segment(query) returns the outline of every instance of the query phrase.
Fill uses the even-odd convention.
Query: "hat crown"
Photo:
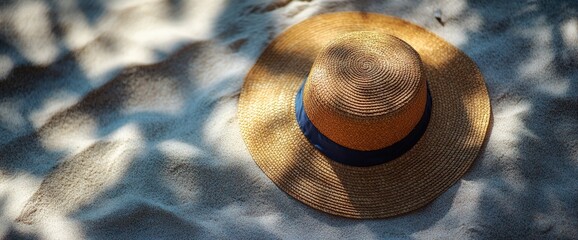
[[[311,121],[324,135],[340,145],[357,150],[374,150],[390,146],[403,138],[413,129],[420,119],[425,108],[427,94],[424,70],[418,53],[410,46],[399,38],[379,32],[364,31],[348,33],[332,41],[322,49],[316,58],[305,85],[303,101],[305,110]]]

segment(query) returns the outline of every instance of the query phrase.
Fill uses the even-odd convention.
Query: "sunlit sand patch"
[[[53,151],[60,151],[67,152],[71,154],[75,154],[97,141],[97,135],[96,133],[98,128],[97,123],[90,114],[80,113],[76,113],[73,120],[66,122],[60,123],[61,127],[47,129],[40,133],[40,141],[46,150]]]
[[[53,218],[63,218],[98,198],[103,193],[117,184],[123,177],[133,161],[141,151],[144,146],[140,131],[135,124],[127,124],[105,139],[95,142],[81,152],[65,159],[47,176],[21,212],[18,221],[30,224]]]
[[[417,6],[415,11],[422,14],[414,14],[414,17],[423,22],[423,24],[431,24],[427,28],[436,34],[437,34],[449,42],[459,47],[469,43],[469,35],[473,32],[477,32],[482,27],[483,23],[482,17],[477,12],[468,12],[468,2],[463,0],[454,0],[450,1],[447,1],[442,4],[436,5],[429,2],[423,2]],[[438,10],[438,14],[441,15],[441,21],[445,23],[442,25],[436,22],[433,24],[434,13]],[[453,22],[459,20],[461,24],[454,24]]]
[[[246,157],[248,152],[242,143],[242,139],[238,125],[238,123],[234,117],[237,110],[236,101],[230,101],[224,102],[210,114],[203,130],[203,138],[219,153],[228,156],[227,158],[223,158],[223,160],[230,159],[237,162],[240,159],[244,159],[248,161],[253,161]],[[231,129],[232,131],[223,132],[222,129]]]
[[[39,234],[38,235],[43,239],[84,239],[85,237],[82,225],[77,221],[73,219],[60,216],[50,216],[41,221],[40,224],[35,225]]]
[[[503,147],[500,152],[511,158],[516,158],[519,154],[518,149],[521,139],[526,136],[536,137],[534,133],[525,126],[526,119],[524,118],[530,113],[532,105],[527,102],[520,102],[518,103],[505,106],[495,110],[495,122],[491,137],[491,141],[499,144]]]
[[[0,221],[5,218],[11,220],[15,219],[19,216],[20,212],[28,200],[40,186],[42,179],[27,173],[18,173],[10,176],[0,173],[0,199],[3,199],[0,202]],[[0,225],[4,225],[1,222]]]
[[[196,157],[202,154],[202,150],[197,147],[187,143],[176,140],[167,140],[162,142],[157,145],[158,149],[166,156],[173,159],[187,159],[191,158]]]
[[[16,43],[20,52],[30,61],[36,64],[43,65],[53,62],[58,56],[60,52],[59,47],[53,35],[51,23],[49,16],[49,7],[44,1],[21,1],[10,13],[12,16],[8,25],[12,27],[16,38],[15,45]]]
[[[3,79],[9,75],[12,70],[14,66],[14,63],[11,58],[5,55],[0,55],[0,80]]]
[[[568,47],[573,48],[573,50],[578,51],[578,18],[571,18],[562,24],[561,31],[564,42]]]
[[[45,99],[41,105],[38,109],[31,112],[28,117],[30,121],[36,129],[41,127],[55,114],[77,103],[80,98],[78,95],[71,92],[65,91],[56,91],[56,92],[46,99]]]

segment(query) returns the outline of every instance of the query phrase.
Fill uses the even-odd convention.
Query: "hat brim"
[[[490,124],[491,112],[488,94],[482,75],[474,62],[458,49],[427,30],[397,18],[372,13],[343,12],[316,16],[291,27],[271,42],[261,55],[245,79],[238,105],[238,117],[242,134],[248,149],[256,163],[279,188],[305,204],[325,212],[350,218],[378,218],[394,216],[421,208],[448,189],[467,171],[482,149]],[[425,133],[415,146],[399,158],[384,164],[370,167],[353,167],[334,162],[315,149],[303,135],[296,121],[294,104],[295,94],[306,77],[319,50],[334,38],[350,31],[382,31],[404,40],[418,52],[426,69],[432,101],[431,119]]]

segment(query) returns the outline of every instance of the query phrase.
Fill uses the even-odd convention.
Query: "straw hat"
[[[473,61],[458,49],[427,30],[397,18],[376,14],[348,12],[320,15],[294,25],[272,41],[264,51],[246,77],[239,100],[238,115],[243,138],[254,160],[271,180],[285,192],[309,206],[331,214],[355,218],[379,218],[399,215],[425,206],[455,183],[469,168],[483,147],[490,123],[490,104],[483,77]]]

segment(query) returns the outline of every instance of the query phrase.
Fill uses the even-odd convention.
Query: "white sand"
[[[375,5],[368,1],[184,1],[130,0],[94,2],[90,1],[22,1],[0,2],[0,238],[36,237],[48,239],[110,238],[239,238],[346,238],[359,239],[408,238],[431,239],[460,238],[577,238],[578,232],[578,2],[572,0],[555,2],[533,1],[517,4],[501,1],[478,4],[463,0],[433,1],[393,1]],[[240,136],[236,111],[239,91],[246,73],[269,41],[289,26],[316,14],[346,10],[364,10],[397,16],[427,28],[463,50],[478,64],[487,81],[494,113],[494,125],[486,150],[465,177],[429,206],[407,215],[383,220],[361,221],[335,217],[309,208],[280,191],[260,170],[252,160]],[[433,16],[438,8],[442,12],[443,27]]]

